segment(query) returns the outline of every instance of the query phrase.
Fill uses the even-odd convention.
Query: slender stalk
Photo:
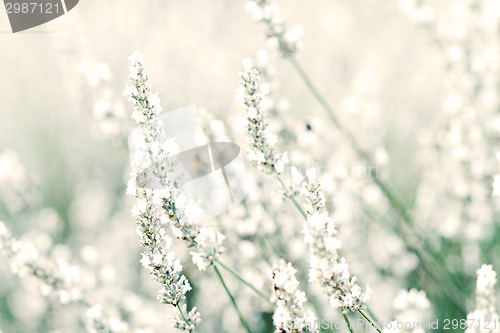
[[[177,306],[176,306],[178,310],[181,315],[181,316],[185,323],[186,322],[188,324],[189,324],[188,320],[185,318],[184,313],[182,310],[182,309],[178,303]]]
[[[353,328],[352,328],[349,320],[346,314],[344,313],[342,313],[344,320],[346,323],[350,333],[354,333]]]
[[[238,307],[234,298],[225,283],[223,278],[218,269],[216,265],[213,265],[214,270],[224,288],[230,299],[233,306],[239,317],[240,321],[242,325],[248,333],[252,333],[248,325],[244,319]]]
[[[371,157],[367,152],[363,150],[358,142],[350,131],[342,125],[340,121],[327,101],[315,86],[298,61],[293,57],[289,57],[289,59],[311,92],[326,111],[329,117],[332,121],[337,129],[347,140],[358,156],[360,158],[369,165],[373,164]],[[375,182],[376,184],[387,198],[394,209],[408,224],[412,225],[413,223],[412,219],[408,211],[407,205],[396,196],[390,189],[387,184],[377,177],[375,177]]]
[[[305,219],[307,216],[305,212],[301,206],[300,208],[300,206],[294,197],[287,196],[288,199],[290,199],[297,209]],[[277,178],[280,183],[285,191],[287,191],[287,188],[284,182],[281,177],[281,176],[278,175]]]
[[[369,154],[363,150],[351,132],[343,126],[338,118],[329,104],[313,83],[298,61],[293,56],[288,58],[303,80],[311,92],[326,111],[329,117],[339,132],[344,136],[358,156],[362,160],[369,165],[373,164],[372,160]],[[412,234],[416,236],[419,243],[423,244],[425,249],[432,255],[426,258],[439,268],[443,266],[444,262],[440,259],[432,249],[427,239],[421,236],[423,234],[416,230],[417,227],[414,222],[408,207],[385,182],[377,177],[374,177],[374,181],[387,199],[394,210],[402,219]],[[457,281],[453,276],[445,272],[453,283],[449,284],[457,295],[464,295],[460,291],[460,287],[456,285]],[[455,293],[446,293],[465,315],[465,310],[459,304],[464,302],[457,300]],[[412,246],[420,260],[424,260],[424,257],[418,247]],[[441,284],[441,279],[437,278],[435,274],[430,273],[429,276],[436,282]],[[406,241],[409,240],[405,237],[401,237]],[[448,290],[448,285],[444,287]]]
[[[300,206],[295,199],[295,198],[287,196],[295,205],[295,206],[300,213],[301,213],[303,217],[307,220],[307,216],[305,212]],[[287,188],[284,182],[278,174],[277,178],[285,191],[287,190]],[[370,312],[371,314],[371,311]]]
[[[368,306],[366,309],[366,310],[370,316],[374,321],[379,323],[380,322],[377,318],[375,314],[371,310]]]
[[[270,296],[269,296],[265,294],[254,286],[249,282],[247,281],[233,269],[219,260],[220,259],[215,259],[215,262],[219,264],[220,266],[233,275],[246,285],[256,292],[259,296],[265,300],[270,303],[272,303],[270,300]],[[211,255],[215,257],[216,256],[212,252],[205,248],[201,246],[200,246],[206,253]],[[195,240],[186,233],[183,233],[187,236],[188,240],[189,240],[195,243]],[[173,217],[178,221],[179,221],[177,217]],[[214,268],[216,268],[215,266],[214,264]]]
[[[382,333],[382,331],[379,326],[378,324],[377,324],[370,318],[365,314],[363,310],[358,310],[358,311],[371,325],[377,332]]]
[[[218,259],[214,260],[223,268],[234,276],[247,286],[257,293],[261,298],[272,304],[270,300],[270,296],[267,295],[251,284],[251,283],[247,281],[236,272],[230,267],[225,264]],[[214,267],[215,269],[215,264]]]
[[[291,197],[290,198],[290,199],[295,206],[302,215],[304,218],[308,218],[307,217],[304,211],[300,206],[296,200],[295,198]]]

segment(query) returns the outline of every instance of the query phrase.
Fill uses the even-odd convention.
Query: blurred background
[[[263,27],[245,10],[245,1],[157,0],[81,1],[76,8],[58,19],[28,31],[12,34],[6,14],[0,13],[0,218],[16,237],[35,246],[39,253],[54,260],[60,259],[79,267],[78,279],[85,297],[134,328],[150,328],[155,332],[174,332],[168,317],[174,310],[156,301],[156,286],[139,263],[141,251],[130,212],[134,199],[124,195],[130,170],[126,138],[133,126],[130,120],[132,107],[122,95],[128,80],[128,56],[138,49],[145,55],[146,70],[166,112],[194,103],[199,109],[209,138],[225,138],[246,148],[245,115],[235,98],[242,58],[249,57],[268,70],[263,77],[271,86],[268,116],[271,131],[278,134],[278,149],[288,152],[291,163],[303,172],[314,165],[319,170],[329,206],[352,271],[375,291],[371,307],[379,319],[394,320],[399,308],[392,303],[401,289],[424,289],[431,304],[424,312],[427,319],[461,319],[474,309],[475,272],[484,262],[499,268],[497,197],[493,196],[493,180],[499,168],[495,155],[498,145],[498,19],[500,8],[495,1],[454,1],[425,2],[365,0],[276,1],[286,21],[304,28],[303,47],[294,55],[340,119],[373,158],[374,166],[360,160],[309,90],[289,60],[259,51],[268,48]],[[224,260],[269,294],[272,265],[280,256],[295,263],[302,284],[321,319],[336,320],[341,316],[328,305],[323,293],[307,283],[308,258],[301,237],[302,218],[283,197],[277,180],[256,171],[248,164],[245,177],[250,194],[244,204],[207,222],[226,234]],[[40,282],[34,278],[13,276],[6,259],[0,257],[0,330],[4,332],[85,332],[85,304],[61,305],[40,293]],[[193,286],[188,302],[198,307],[203,317],[198,332],[242,332],[238,319],[212,271],[199,272],[180,241],[174,247]],[[235,292],[240,307],[255,332],[272,332],[272,308],[228,275],[229,288]],[[415,219],[409,236],[398,227],[404,223],[377,186],[375,176],[387,182]]]

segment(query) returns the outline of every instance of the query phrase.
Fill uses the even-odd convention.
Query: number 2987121
[[[64,10],[59,3],[41,3],[29,2],[17,3],[19,2],[14,3],[6,2],[5,5],[7,14],[21,14],[19,13],[28,14],[55,14],[62,13]]]

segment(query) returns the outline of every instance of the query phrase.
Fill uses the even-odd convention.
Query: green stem
[[[218,259],[215,259],[215,263],[216,262],[223,268],[239,279],[242,282],[253,290],[262,298],[268,302],[271,303],[270,298],[270,296],[268,296],[247,281],[231,268],[222,262]],[[193,238],[189,236],[189,233],[185,230],[183,230],[183,233],[191,242],[196,243],[196,242]],[[215,257],[215,254],[210,251],[202,246],[198,246],[202,249],[208,254]],[[175,215],[174,217],[178,223],[179,221],[178,219]],[[215,269],[215,264],[214,267]]]
[[[189,323],[185,316],[184,315],[183,311],[182,310],[182,309],[178,303],[177,306],[176,306],[178,310],[181,315],[181,316],[185,323],[189,325]]]
[[[332,108],[313,83],[300,64],[293,56],[288,58],[314,96],[326,111],[329,117],[337,129],[349,143],[360,159],[369,165],[373,165],[370,155],[365,151],[361,147],[352,133],[342,125]],[[390,188],[384,181],[377,177],[374,177],[374,181],[384,195],[388,200],[391,206],[404,222],[407,227],[410,231],[432,256],[428,260],[439,267],[443,264],[443,260],[438,260],[437,255],[430,245],[427,239],[421,236],[423,234],[416,230],[416,226],[411,215],[408,207]],[[450,285],[460,296],[460,288],[456,285],[457,281],[447,272],[445,272],[452,282]],[[421,252],[417,247],[413,246],[417,254],[420,258],[425,260]],[[429,276],[436,282],[441,284],[441,279],[437,278],[433,273]],[[457,300],[455,295],[451,298]],[[405,236],[403,239],[409,240]],[[450,292],[447,296],[451,297]],[[444,289],[448,289],[446,285]],[[463,311],[462,307],[458,307]]]
[[[353,328],[352,328],[349,320],[346,314],[344,313],[342,313],[344,320],[346,323],[350,333],[354,333]]]
[[[378,325],[370,318],[365,314],[363,310],[358,310],[358,311],[371,325],[377,332],[382,333],[381,329],[380,329],[379,325]]]
[[[366,310],[370,316],[374,321],[379,323],[380,322],[375,315],[371,309],[367,306],[366,305]]]
[[[286,197],[289,199],[290,199],[297,209],[305,219],[307,216],[304,210],[300,206],[294,197],[288,196]],[[288,191],[287,187],[281,177],[282,176],[277,175],[277,178],[280,183],[285,191],[286,192]]]
[[[240,321],[242,325],[248,333],[251,333],[250,329],[248,325],[244,319],[238,307],[234,298],[225,283],[223,278],[218,269],[216,265],[213,265],[214,270],[229,297],[232,304],[239,317]]]
[[[258,289],[249,282],[247,281],[231,268],[222,262],[218,259],[214,260],[223,268],[234,276],[247,286],[257,293],[261,298],[268,302],[272,304],[270,300],[270,296],[267,295]],[[215,264],[214,267],[215,269]]]
[[[289,59],[311,92],[326,111],[329,117],[337,129],[347,140],[360,159],[362,160],[370,166],[373,165],[373,161],[368,153],[362,149],[360,145],[352,133],[346,128],[342,124],[334,112],[332,108],[313,83],[300,64],[294,57],[290,57]],[[407,205],[398,198],[380,178],[374,177],[375,182],[376,184],[387,198],[396,212],[409,224],[414,224],[410,215],[409,216]]]
[[[307,215],[306,214],[302,208],[298,203],[295,198],[291,197],[290,198],[290,199],[295,206],[305,219],[307,219]]]

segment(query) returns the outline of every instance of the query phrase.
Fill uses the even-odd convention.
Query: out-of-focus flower
[[[477,271],[476,296],[476,310],[468,314],[467,319],[468,327],[466,331],[468,333],[500,333],[499,316],[496,310],[495,285],[497,281],[496,274],[491,265],[484,265]]]
[[[493,189],[493,195],[495,196],[499,196],[500,194],[500,175],[496,175],[494,176]]]
[[[3,222],[0,222],[0,253],[7,258],[11,268],[12,273],[22,276],[30,275],[35,277],[42,282],[40,289],[44,296],[53,297],[62,304],[66,304],[81,300],[82,293],[78,285],[80,277],[80,272],[78,268],[70,265],[61,259],[55,263],[39,255],[37,249],[31,244],[25,244],[11,236],[9,231]]]
[[[27,171],[24,165],[20,162],[16,152],[10,150],[6,150],[0,154],[0,192],[1,198],[0,203],[3,202],[11,213],[16,213],[27,209],[36,205],[40,200],[40,196],[37,187],[33,178]]]
[[[247,11],[251,13],[253,19],[262,23],[266,26],[266,35],[268,39],[268,44],[272,49],[280,52],[281,56],[286,57],[293,55],[303,46],[301,39],[304,33],[302,26],[296,25],[290,28],[281,16],[277,5],[268,0],[258,0],[256,1],[249,1],[246,7]]]
[[[88,332],[93,333],[125,333],[130,332],[128,325],[124,322],[115,317],[111,317],[104,314],[100,305],[95,305],[86,311],[86,327]]]
[[[460,0],[442,8],[436,5],[436,15],[424,25],[437,47],[436,56],[440,58],[447,79],[445,84],[446,94],[442,104],[443,110],[431,126],[432,130],[421,135],[420,163],[423,171],[415,210],[417,219],[427,224],[423,228],[435,229],[435,234],[458,242],[481,241],[487,240],[493,233],[495,211],[498,209],[496,199],[491,197],[493,183],[493,195],[498,193],[494,178],[498,165],[494,157],[498,143],[498,131],[495,127],[499,102],[494,93],[497,89],[499,82],[499,72],[498,51],[500,47],[497,28],[499,23],[498,4],[497,0],[477,1],[466,1]],[[427,1],[405,0],[410,13],[433,11]]]
[[[126,114],[124,106],[112,86],[112,80],[113,76],[108,65],[104,63],[96,63],[88,58],[81,67],[82,74],[89,80],[92,89],[92,100],[95,101],[92,106],[92,113],[93,119],[92,134],[98,138],[102,137],[108,140],[113,144],[120,148],[125,148],[130,131],[132,122]]]
[[[392,332],[411,333],[424,333],[424,327],[423,323],[426,316],[426,312],[430,307],[430,303],[427,298],[425,292],[414,289],[410,290],[400,290],[393,302],[393,306],[396,311],[395,316],[395,320],[389,329],[384,329],[384,333]]]
[[[429,24],[434,20],[435,16],[434,10],[430,6],[427,1],[413,0],[399,0],[399,3],[402,9],[406,11],[411,19],[417,23],[422,24]]]

